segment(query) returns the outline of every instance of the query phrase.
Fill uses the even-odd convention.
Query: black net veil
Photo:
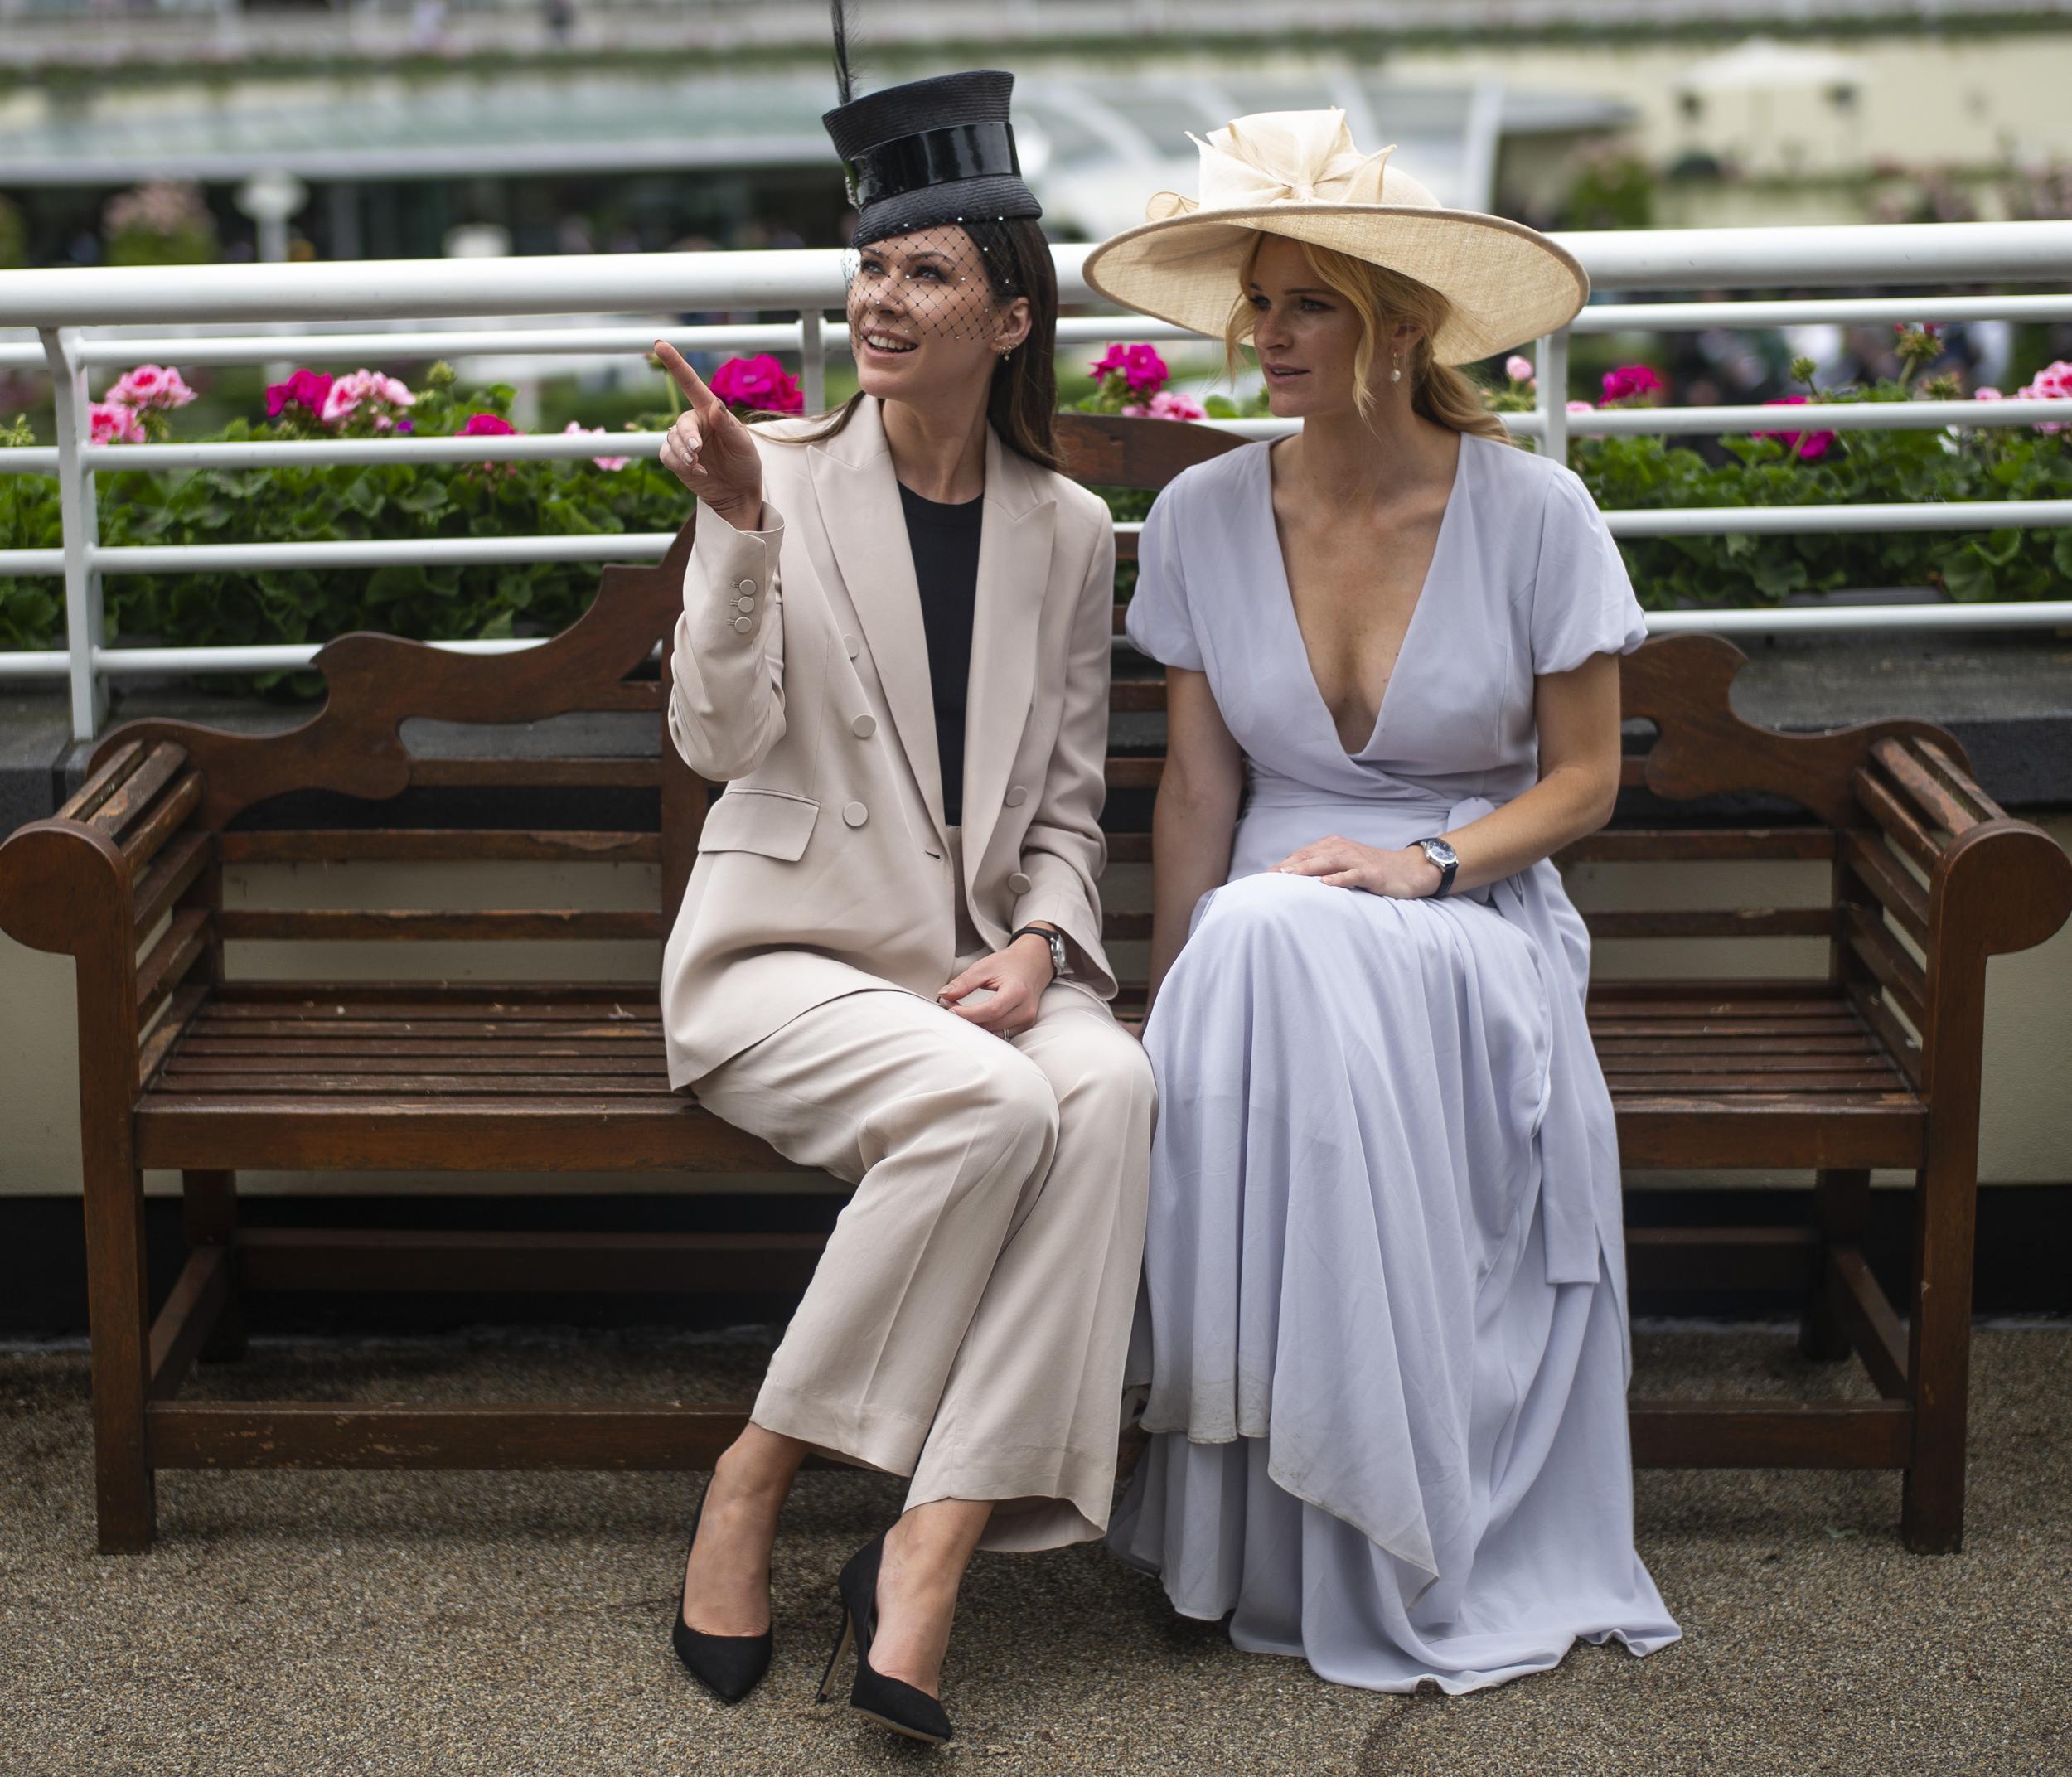
[[[1011,303],[1025,294],[1005,219],[989,218],[920,225],[848,248],[843,259],[846,314],[854,348],[866,341],[895,356],[919,348],[934,339],[984,346],[1002,356],[1015,343]]]

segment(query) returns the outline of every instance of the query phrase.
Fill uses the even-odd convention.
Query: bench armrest
[[[1861,829],[1851,836],[1847,855],[1852,874],[1921,952],[1917,964],[1866,900],[1843,935],[1920,1031],[1919,1085],[1938,1111],[1970,1103],[1973,1146],[1983,1027],[1986,960],[2042,944],[2072,916],[2072,858],[2041,828],[2007,814],[1971,777],[1955,747],[1925,735],[1910,734],[1878,739],[1852,778],[1865,827],[1876,827],[1883,841]]]
[[[214,835],[185,826],[202,801],[203,783],[184,748],[170,742],[133,741],[114,747],[80,789],[53,817],[24,826],[0,845],[0,928],[28,947],[72,956],[75,960],[83,1096],[104,1069],[111,1094],[118,1080],[128,1082],[119,1107],[126,1113],[138,1080],[138,1032],[170,998],[212,942],[206,908],[177,905],[184,893],[215,860]],[[137,946],[163,922],[165,928],[140,961]],[[90,1141],[94,1119],[104,1107],[88,1110]]]

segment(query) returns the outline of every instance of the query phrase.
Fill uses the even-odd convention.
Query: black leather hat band
[[[928,130],[879,143],[854,156],[849,163],[852,200],[859,208],[920,189],[981,176],[1019,174],[1011,125],[1001,122],[952,126]]]

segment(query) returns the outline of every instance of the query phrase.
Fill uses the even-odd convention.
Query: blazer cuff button
[[[735,618],[733,622],[733,627],[738,633],[745,635],[750,632],[754,627],[754,619],[746,614]]]
[[[1006,885],[1010,892],[1019,896],[1028,893],[1033,886],[1032,880],[1027,874],[1019,871],[1009,875]]]
[[[753,595],[757,589],[757,583],[754,580],[744,579],[739,581],[737,585],[737,592],[743,595]]]

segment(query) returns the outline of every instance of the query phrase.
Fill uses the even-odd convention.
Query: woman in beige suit
[[[728,788],[707,816],[695,871],[666,948],[661,996],[672,1077],[718,1115],[856,1187],[767,1373],[746,1431],[719,1460],[694,1530],[674,1639],[685,1665],[726,1701],[746,1694],[768,1663],[769,1561],[780,1508],[802,1458],[815,1450],[911,1478],[904,1515],[844,1570],[844,1649],[859,1644],[854,1704],[906,1733],[948,1738],[936,1686],[962,1571],[975,1547],[1034,1551],[1099,1537],[1109,1514],[1126,1337],[1141,1256],[1153,1087],[1140,1046],[1114,1022],[1099,909],[1114,545],[1104,503],[1060,473],[1053,438],[1054,274],[1032,199],[1010,169],[900,188],[901,172],[971,167],[968,127],[917,131],[927,120],[1006,109],[1009,75],[966,73],[879,91],[830,114],[830,127],[863,188],[849,314],[862,390],[831,417],[743,425],[670,347],[656,348],[690,399],[661,453],[701,506],[672,652],[670,732],[685,760]]]

